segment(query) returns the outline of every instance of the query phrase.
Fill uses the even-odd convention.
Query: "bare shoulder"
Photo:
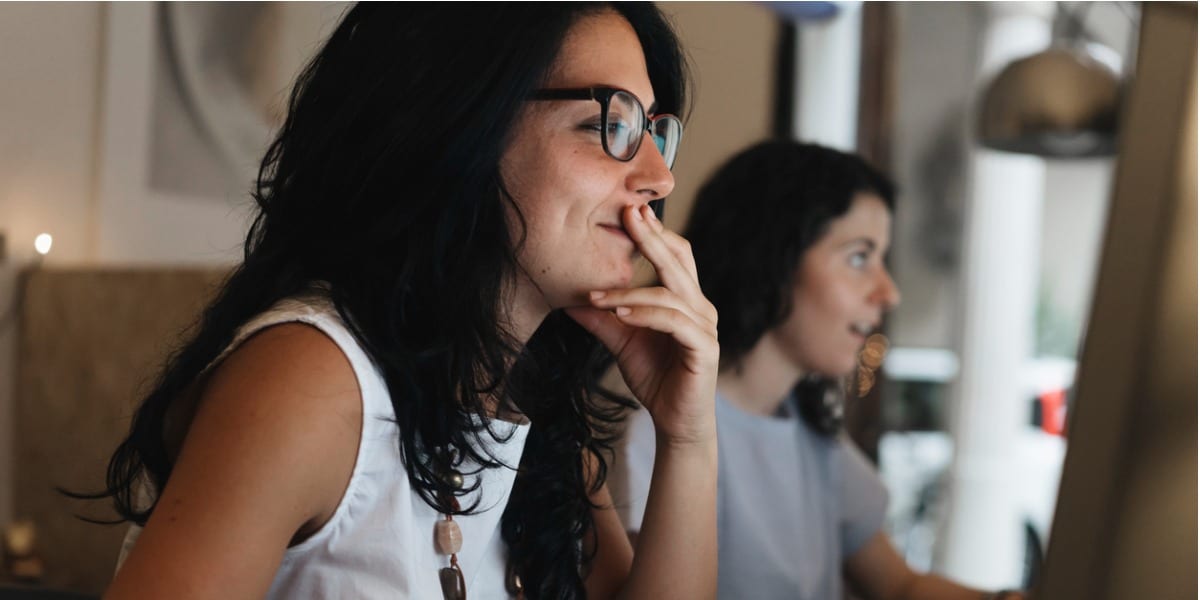
[[[362,413],[357,379],[350,362],[336,343],[321,331],[310,325],[295,322],[272,326],[254,334],[218,365],[205,383],[202,392],[203,404],[241,403],[245,400],[229,400],[253,391],[260,395],[250,406],[278,403],[297,409],[316,409],[328,415],[330,411],[349,413],[353,417]]]
[[[198,391],[199,400],[168,482],[153,513],[107,596],[112,598],[167,597],[185,598],[263,597],[290,543],[320,528],[332,516],[343,495],[355,466],[362,419],[361,399],[353,368],[336,343],[312,326],[292,322],[264,329],[248,339],[211,372]]]
[[[267,328],[250,337],[214,370],[201,389],[199,406],[184,445],[184,454],[191,445],[197,453],[215,441],[218,453],[245,443],[258,446],[247,468],[256,469],[267,480],[277,477],[295,477],[298,481],[278,482],[304,486],[317,517],[332,512],[339,501],[355,464],[362,420],[362,405],[358,382],[350,362],[334,341],[316,328],[302,323],[287,323]]]

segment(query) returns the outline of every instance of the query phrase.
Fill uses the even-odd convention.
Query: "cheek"
[[[552,223],[557,221],[555,214],[562,210],[561,187],[546,163],[518,155],[513,157],[503,165],[502,176],[506,188],[519,215],[511,214],[509,220],[514,239],[525,238],[527,246],[541,243]],[[532,166],[540,163],[544,167],[540,168]],[[509,206],[510,214],[514,210],[514,206]]]
[[[837,289],[836,282],[814,277],[806,279],[809,283],[798,291],[794,300],[794,310],[809,329],[824,331],[834,323],[845,310],[845,306],[841,291]]]
[[[830,265],[822,269],[811,269],[804,274],[805,283],[799,294],[812,311],[823,314],[826,319],[847,319],[856,312],[863,296],[855,274],[837,266]]]
[[[848,296],[844,291],[833,286],[827,282],[813,282],[819,284],[808,290],[801,290],[794,299],[793,311],[789,319],[789,328],[795,338],[793,342],[811,352],[825,352],[842,348],[849,339],[848,332],[851,311]]]
[[[500,174],[505,186],[523,212],[532,212],[560,175],[556,147],[562,144],[555,137],[552,125],[543,114],[531,110],[519,118],[516,125],[516,134],[505,150],[500,161]]]

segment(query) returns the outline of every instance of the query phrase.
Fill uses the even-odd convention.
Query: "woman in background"
[[[889,247],[894,185],[858,157],[825,148],[786,140],[757,144],[731,159],[701,189],[684,235],[692,245],[703,291],[718,309],[721,356],[716,399],[719,446],[718,530],[719,544],[718,597],[733,599],[841,599],[843,573],[865,599],[975,600],[1007,597],[971,590],[938,577],[912,572],[882,531],[888,494],[871,465],[840,429],[840,381],[856,370],[858,354],[868,336],[879,328],[884,313],[901,300],[883,260]],[[644,512],[655,458],[654,423],[641,412],[632,418],[617,461],[617,505],[633,539],[645,532]]]
[[[128,553],[105,598],[465,598],[611,598],[711,597],[715,587],[715,427],[712,404],[718,357],[714,310],[699,290],[693,261],[682,239],[662,227],[650,206],[670,194],[685,95],[684,65],[676,36],[653,4],[363,4],[353,7],[298,80],[284,126],[264,158],[254,195],[259,211],[246,241],[245,256],[135,414],[132,429],[110,462],[107,491],[122,518],[134,523]],[[611,349],[629,387],[654,417],[661,452],[644,533],[634,552],[610,504],[605,459],[623,403],[588,383],[611,356]],[[630,288],[637,255],[650,260],[664,285],[651,289]]]

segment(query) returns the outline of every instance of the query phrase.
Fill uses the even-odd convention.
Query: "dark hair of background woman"
[[[894,206],[894,186],[884,175],[856,156],[824,147],[787,140],[757,143],[729,160],[701,187],[684,234],[692,245],[702,289],[721,315],[718,325],[722,370],[736,367],[764,334],[783,323],[791,312],[795,278],[805,252],[826,233],[831,222],[848,211],[856,194],[865,192],[879,196],[891,211]],[[812,429],[831,435],[840,429],[840,391],[835,380],[807,377],[794,389],[800,412]]]
[[[570,27],[584,17],[612,9],[630,21],[642,44],[660,111],[681,114],[685,99],[685,66],[678,40],[662,14],[651,4],[546,3],[518,4],[363,3],[354,7],[299,77],[284,125],[263,160],[254,194],[259,210],[245,243],[244,259],[202,315],[189,341],[167,361],[154,387],[135,414],[130,432],[110,460],[106,493],[123,519],[144,524],[154,507],[139,506],[137,490],[144,478],[155,491],[165,487],[173,467],[163,429],[173,404],[232,340],[238,327],[282,299],[305,291],[314,280],[328,282],[333,304],[386,379],[395,410],[399,443],[410,481],[426,502],[442,513],[456,513],[429,457],[447,448],[489,466],[495,458],[478,454],[472,441],[488,434],[481,397],[492,393],[533,422],[501,529],[509,548],[509,567],[521,575],[529,598],[583,597],[582,579],[595,548],[584,548],[582,536],[593,527],[587,495],[603,482],[614,426],[630,403],[598,388],[595,378],[610,359],[595,339],[559,311],[553,312],[523,348],[497,326],[503,288],[518,272],[514,240],[505,224],[505,206],[515,207],[502,182],[498,163],[529,92],[541,86]],[[580,450],[599,457],[599,477],[588,487]]]

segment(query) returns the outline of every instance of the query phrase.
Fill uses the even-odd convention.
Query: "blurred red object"
[[[1065,432],[1067,405],[1067,394],[1065,389],[1057,389],[1042,393],[1038,397],[1041,408],[1041,427],[1044,432],[1054,435],[1065,436]]]

